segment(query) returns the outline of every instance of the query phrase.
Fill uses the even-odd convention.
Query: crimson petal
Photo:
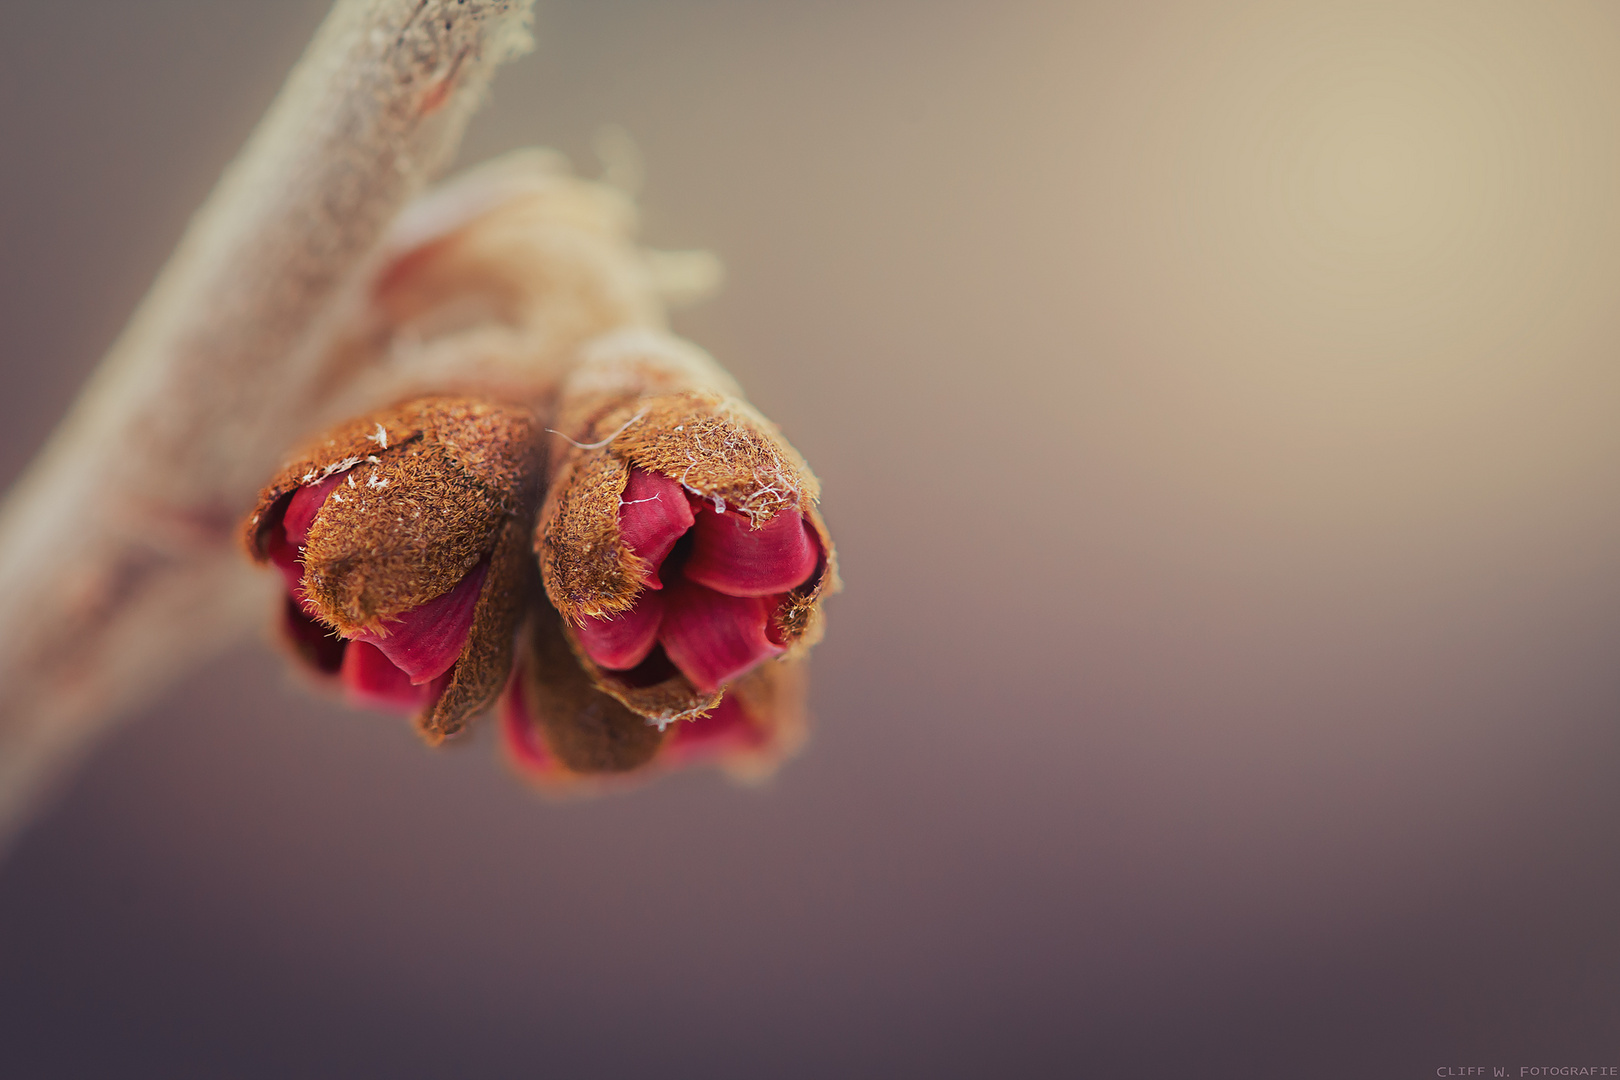
[[[683,568],[686,578],[733,597],[758,597],[787,591],[803,583],[814,572],[819,556],[819,543],[797,510],[782,511],[758,529],[751,529],[749,520],[742,512],[718,513],[705,507],[696,514],[692,555]]]
[[[504,741],[518,765],[530,771],[545,774],[556,771],[556,763],[540,738],[538,723],[529,710],[524,689],[521,669],[514,667],[513,675],[499,704],[499,715]]]
[[[657,640],[665,605],[661,594],[644,591],[633,608],[611,619],[586,618],[576,629],[576,636],[587,654],[600,666],[614,670],[626,670],[636,667],[650,654]]]
[[[303,601],[302,580],[304,569],[302,563],[299,559],[297,548],[285,541],[279,532],[273,532],[267,545],[267,551],[270,561],[283,576],[288,591],[299,602]]]
[[[619,507],[619,533],[628,547],[649,566],[643,582],[647,588],[658,590],[664,586],[658,574],[663,562],[678,540],[693,524],[693,514],[680,484],[665,475],[633,467]]]
[[[433,687],[413,685],[409,676],[398,668],[375,645],[362,641],[350,641],[344,652],[340,677],[348,690],[350,699],[360,705],[381,707],[397,711],[414,712],[434,697]]]
[[[765,734],[750,721],[746,712],[734,694],[728,694],[714,711],[690,721],[678,723],[662,756],[667,763],[674,764],[706,757],[722,756],[730,751],[756,748],[765,742]]]
[[[302,584],[304,569],[302,563],[302,549],[307,539],[307,534],[327,496],[340,480],[340,476],[334,476],[315,485],[300,487],[287,496],[280,527],[271,530],[266,542],[266,552],[272,564],[282,575],[289,591],[301,604],[304,599]]]
[[[477,604],[489,567],[487,560],[478,565],[448,592],[387,620],[383,631],[361,631],[351,636],[351,641],[367,643],[375,647],[415,685],[427,683],[445,673],[461,655],[472,626]]]
[[[669,657],[699,691],[708,693],[747,671],[761,660],[785,651],[766,637],[767,603],[759,598],[729,596],[687,581],[672,585],[665,595],[665,614],[659,637]]]
[[[309,615],[300,601],[301,591],[285,597],[284,616],[284,635],[302,657],[319,671],[329,675],[337,674],[341,670],[347,642]]]
[[[344,474],[339,473],[315,484],[298,488],[291,497],[283,517],[282,526],[288,544],[296,551],[305,545],[309,530],[329,494],[342,480]]]

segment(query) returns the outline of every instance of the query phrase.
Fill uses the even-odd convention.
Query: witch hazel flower
[[[834,548],[817,507],[819,485],[802,459],[707,354],[662,332],[664,303],[701,294],[708,258],[644,251],[633,242],[633,208],[622,195],[570,177],[531,152],[478,169],[412,205],[379,247],[374,268],[329,346],[342,379],[322,407],[343,414],[386,400],[415,399],[344,424],[307,449],[264,490],[246,528],[249,552],[282,573],[281,632],[310,671],[342,690],[352,703],[412,714],[429,742],[442,741],[499,698],[503,743],[523,774],[545,789],[589,790],[686,764],[711,762],[740,777],[767,773],[803,740],[804,654],[822,632],[821,600],[838,587]]]
[[[662,772],[694,765],[715,765],[738,780],[761,780],[804,743],[806,725],[804,704],[807,682],[803,660],[757,666],[735,683],[714,710],[679,724],[656,725],[597,687],[573,655],[558,614],[546,604],[529,624],[510,686],[500,702],[500,729],[506,756],[518,773],[547,793],[586,794],[627,786]]]
[[[528,539],[538,497],[538,428],[528,410],[470,398],[427,397],[350,421],[318,440],[264,489],[244,531],[250,555],[280,570],[285,584],[281,632],[310,669],[340,682],[352,703],[416,715],[419,728],[431,742],[453,734],[497,698],[509,675],[513,642],[535,574]]]
[[[552,482],[537,526],[536,546],[546,593],[564,618],[568,639],[597,687],[658,725],[702,715],[718,706],[724,689],[768,659],[798,656],[820,635],[820,600],[837,587],[834,549],[817,507],[819,487],[809,468],[772,425],[743,400],[734,382],[700,350],[663,334],[629,330],[595,342],[560,388]]]

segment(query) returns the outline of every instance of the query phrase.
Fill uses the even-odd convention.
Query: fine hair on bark
[[[463,130],[499,64],[529,49],[530,0],[338,0],[261,124],[188,227],[178,248],[64,421],[0,507],[0,848],[55,779],[112,721],[255,626],[270,585],[250,572],[233,541],[235,524],[290,445],[331,418],[329,402],[339,401],[324,340],[391,221],[454,156]]]

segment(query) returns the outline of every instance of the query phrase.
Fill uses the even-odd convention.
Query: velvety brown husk
[[[462,731],[468,721],[494,704],[510,675],[517,629],[529,605],[528,600],[537,587],[535,566],[529,550],[528,520],[512,517],[505,522],[491,558],[491,565],[475,610],[472,627],[463,651],[451,672],[451,680],[437,700],[417,720],[419,731],[432,744]]]
[[[422,398],[345,423],[291,462],[263,492],[246,528],[249,551],[261,563],[279,500],[296,488],[344,472],[347,479],[327,500],[310,531],[305,552],[304,589],[319,618],[345,633],[376,628],[383,619],[419,605],[449,590],[490,552],[505,522],[528,513],[537,493],[537,425],[528,410],[466,398]]]
[[[662,680],[641,686],[627,679],[627,673],[602,668],[589,658],[569,628],[565,625],[564,631],[574,652],[578,667],[586,673],[596,687],[649,721],[665,723],[691,719],[715,708],[723,696],[723,690],[704,692],[697,689],[684,675],[677,672]]]

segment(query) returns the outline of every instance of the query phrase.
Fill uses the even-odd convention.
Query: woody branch
[[[267,582],[253,578],[234,547],[234,525],[290,444],[331,417],[323,407],[352,373],[336,370],[322,341],[389,222],[451,156],[497,65],[527,49],[531,0],[339,0],[269,112],[186,232],[174,255],[69,414],[0,510],[0,845],[59,774],[109,722],[238,637],[261,613]]]

